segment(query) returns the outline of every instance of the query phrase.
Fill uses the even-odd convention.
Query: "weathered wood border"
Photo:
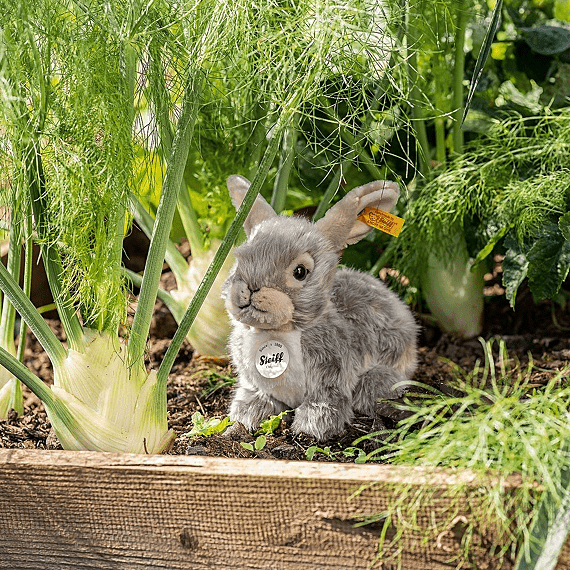
[[[153,569],[236,569],[329,569],[392,568],[377,560],[378,528],[371,526],[354,527],[354,521],[383,510],[394,493],[406,485],[428,484],[437,490],[460,484],[477,486],[480,475],[469,471],[428,471],[424,469],[387,466],[170,456],[152,456],[56,451],[0,450],[0,568],[12,570]],[[458,552],[461,536],[452,528],[430,544],[405,545],[401,568],[413,570],[450,569],[449,562]],[[446,508],[446,501],[437,491],[422,517]],[[484,536],[478,548],[486,569],[494,566],[486,553]],[[558,568],[570,567],[566,548]],[[518,485],[516,477],[507,484]]]

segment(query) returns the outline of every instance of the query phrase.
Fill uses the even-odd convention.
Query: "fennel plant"
[[[168,237],[197,113],[204,76],[202,65],[227,35],[220,29],[226,22],[224,5],[207,15],[202,11],[176,13],[176,7],[115,3],[106,5],[38,2],[2,6],[0,30],[4,56],[2,66],[2,112],[9,143],[5,149],[24,184],[18,185],[18,198],[32,205],[35,237],[40,245],[48,279],[67,339],[67,347],[62,345],[6,269],[0,268],[0,287],[44,347],[54,367],[54,385],[50,390],[5,349],[0,349],[1,363],[40,397],[64,448],[143,452],[163,451],[174,436],[166,424],[166,375],[146,370],[144,359],[149,327]],[[162,33],[170,38],[170,48],[185,56],[184,93],[162,191],[141,291],[126,343],[118,335],[120,325],[125,322],[127,303],[121,268],[122,241],[128,223],[127,208],[132,176],[133,148],[132,134],[139,72],[150,42]]]
[[[401,260],[398,266],[413,283],[422,283],[422,263],[431,253],[444,260],[458,251],[457,228],[465,235],[469,256],[480,266],[476,271],[484,270],[486,258],[494,253],[503,254],[503,282],[507,298],[514,308],[518,287],[528,276],[528,285],[536,300],[555,299],[570,269],[570,213],[569,172],[566,164],[570,142],[570,118],[567,108],[536,117],[495,120],[487,134],[471,142],[466,153],[458,157],[434,179],[428,182],[408,205],[406,214],[407,222],[397,243],[391,243],[393,258]]]
[[[469,0],[458,2],[425,2],[409,3],[406,15],[406,49],[404,53],[410,92],[410,116],[414,132],[419,174],[415,181],[416,191],[408,203],[408,210],[403,215],[408,235],[412,235],[416,229],[417,220],[411,218],[409,209],[413,209],[418,194],[431,193],[437,203],[439,193],[445,191],[445,182],[438,177],[448,160],[464,152],[464,137],[462,129],[462,117],[465,111],[464,83],[465,67],[465,39],[476,15],[476,3]],[[453,244],[442,254],[441,247],[426,248],[418,231],[415,243],[407,242],[405,248],[392,243],[390,247],[398,250],[395,257],[389,252],[380,259],[384,262],[389,258],[402,273],[404,264],[408,269],[411,264],[399,257],[404,253],[415,258],[413,286],[420,288],[430,311],[443,329],[464,337],[475,337],[482,329],[484,270],[482,266],[475,267],[474,260],[466,242],[461,224],[455,223],[445,229],[447,241]],[[486,43],[490,47],[495,31],[493,22],[487,34]],[[435,144],[432,148],[428,127],[432,133]],[[371,271],[376,272],[382,264],[377,263]],[[496,14],[500,11],[501,1],[496,4]]]

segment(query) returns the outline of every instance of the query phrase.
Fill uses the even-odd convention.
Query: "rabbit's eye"
[[[309,272],[307,268],[303,265],[301,264],[296,266],[293,272],[293,275],[295,279],[299,281],[303,281],[307,276]]]

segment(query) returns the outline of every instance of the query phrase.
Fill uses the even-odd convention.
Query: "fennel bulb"
[[[147,373],[142,363],[129,364],[126,346],[117,337],[105,332],[100,333],[91,329],[84,329],[84,351],[69,349],[66,358],[54,366],[54,383],[52,391],[56,399],[65,404],[73,419],[71,423],[54,412],[46,405],[48,416],[64,449],[107,451],[139,453],[158,453],[164,450],[176,435],[167,427],[166,394],[158,388],[156,370]]]
[[[230,331],[230,324],[221,295],[223,285],[234,263],[234,257],[230,252],[223,265],[191,328],[186,337],[192,346],[199,354],[220,357],[227,356],[227,342]],[[220,245],[220,240],[212,240],[210,248],[202,251],[197,255],[193,255],[185,273],[181,275],[176,275],[177,289],[169,292],[174,301],[169,308],[178,324],[181,321]]]
[[[3,367],[0,367],[0,419],[7,419],[9,410],[14,409],[18,415],[22,415],[24,412],[22,397],[22,393],[20,381],[13,376],[10,372]]]
[[[0,420],[8,418],[8,413],[12,408],[16,411],[18,415],[22,415],[24,411],[21,385],[19,380],[9,371],[4,367],[0,365]],[[11,340],[6,343],[5,350],[15,357],[16,353],[14,342]]]
[[[455,255],[451,259],[443,260],[430,253],[422,278],[422,289],[429,309],[444,330],[463,338],[470,338],[480,334],[483,324],[483,296],[485,267],[480,263],[473,269],[473,259],[469,257],[464,238],[458,234],[456,238],[456,246]]]

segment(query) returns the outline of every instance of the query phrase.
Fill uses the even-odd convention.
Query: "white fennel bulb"
[[[70,349],[66,358],[54,368],[54,384],[52,388],[55,401],[63,403],[70,414],[55,413],[47,406],[48,416],[64,449],[126,452],[137,453],[159,453],[167,447],[174,437],[174,433],[168,429],[166,409],[166,390],[158,388],[156,371],[147,372],[142,362],[129,365],[126,346],[115,336],[84,328],[84,350],[80,352]]]
[[[458,235],[455,255],[446,260],[437,259],[434,255],[430,254],[422,281],[422,288],[428,306],[432,314],[437,320],[443,330],[462,338],[471,338],[480,334],[483,326],[484,292],[484,277],[485,269],[483,264],[473,267],[473,259],[469,257],[464,238]]]
[[[227,355],[227,343],[230,330],[230,322],[226,312],[224,302],[221,297],[222,287],[234,263],[234,256],[230,253],[226,259],[187,336],[187,340],[199,354],[209,356],[222,357]],[[177,277],[177,289],[170,291],[170,294],[175,301],[170,308],[176,321],[180,322],[207,270],[221,242],[217,240],[213,240],[210,248],[191,258],[185,275]]]
[[[13,409],[20,415],[24,413],[20,380],[18,380],[3,367],[0,370],[0,419],[6,419],[10,410]]]
[[[21,384],[19,380],[14,377],[14,375],[1,365],[0,368],[0,420],[7,418],[10,410],[12,409],[16,411],[18,415],[22,415],[24,411],[23,404]],[[5,349],[13,356],[17,354],[13,344]]]

